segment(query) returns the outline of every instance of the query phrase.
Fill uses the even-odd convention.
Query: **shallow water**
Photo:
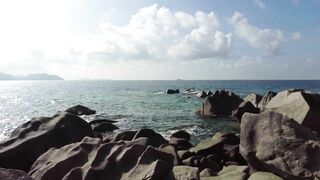
[[[117,125],[123,130],[130,129],[151,128],[161,133],[165,136],[169,136],[174,130],[184,129],[191,133],[194,141],[196,141],[200,138],[209,137],[217,131],[239,131],[239,123],[226,119],[201,119],[195,115],[195,111],[200,105],[203,100],[192,95],[183,93],[171,95],[161,93],[170,88],[179,89],[182,93],[188,88],[193,87],[197,90],[216,90],[225,89],[230,90],[243,97],[251,92],[255,92],[264,95],[268,90],[278,91],[291,88],[302,88],[317,92],[320,92],[320,81],[0,81],[0,140],[6,139],[14,128],[33,117],[42,116],[50,116],[54,114],[58,111],[64,110],[74,105],[81,104],[97,110],[98,114],[94,116],[84,117],[85,119],[102,118],[114,119],[118,121]]]

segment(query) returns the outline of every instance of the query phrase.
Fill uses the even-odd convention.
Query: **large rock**
[[[176,180],[198,180],[200,179],[199,175],[199,171],[198,168],[194,167],[186,166],[176,166],[173,168],[173,172],[174,178]]]
[[[277,93],[272,91],[268,91],[263,97],[260,102],[259,101],[258,108],[259,108],[263,110],[267,104],[268,104],[271,99],[277,95]]]
[[[237,109],[232,112],[232,118],[237,121],[240,122],[241,122],[241,117],[242,119],[243,114],[247,112],[256,114],[260,112],[260,109],[255,107],[250,101],[245,101],[241,103]]]
[[[234,135],[235,134],[229,133],[222,133],[218,132],[210,139],[204,140],[194,147],[190,149],[190,152],[193,152],[198,155],[208,155],[221,152],[223,151],[223,146],[226,144],[232,144],[234,145],[239,144],[239,138]]]
[[[206,98],[197,112],[200,116],[230,116],[232,115],[232,111],[238,108],[239,104],[243,101],[240,97],[231,92],[222,90],[221,91],[217,91],[212,95]]]
[[[96,138],[84,138],[81,142],[69,144],[59,149],[52,148],[38,158],[36,162],[33,165],[28,174],[36,180],[54,180],[58,179],[71,180],[79,180],[83,179],[90,180],[99,180],[110,179],[114,180],[127,179],[139,180],[144,179],[165,179],[172,169],[173,168],[172,155],[160,151],[151,147],[142,146],[137,144],[129,145],[124,142],[105,143],[101,140]]]
[[[173,90],[175,89],[169,89],[165,92],[168,94],[175,94],[180,93],[179,89]]]
[[[0,180],[33,180],[33,178],[32,178],[25,172],[20,170],[12,169],[8,169],[0,168]]]
[[[88,123],[79,117],[70,113],[61,112],[51,117],[46,117],[34,118],[30,121],[23,124],[13,131],[11,135],[10,139],[4,142],[0,143],[0,167],[23,170],[28,171],[31,166],[36,159],[50,148],[55,147],[60,147],[71,143],[80,141],[86,136],[94,136],[90,126]]]
[[[248,101],[252,103],[256,108],[262,99],[262,96],[254,93],[251,93],[242,99],[245,101]]]
[[[268,172],[256,172],[254,173],[250,176],[248,180],[282,180],[284,179],[280,177]]]
[[[96,113],[96,111],[84,106],[80,105],[77,105],[73,107],[67,109],[66,112],[67,112],[77,115],[91,115]]]
[[[241,127],[241,133],[240,152],[250,166],[259,171],[266,171],[271,172],[284,178],[285,179],[313,179],[316,177],[320,178],[320,141],[316,133],[311,131],[310,129],[299,124],[295,121],[280,113],[270,111],[266,111],[259,114],[253,114],[245,113],[242,118]]]
[[[285,114],[299,123],[312,129],[315,131],[320,132],[320,95],[302,90],[297,90],[293,89],[291,90],[281,91],[266,105],[266,109],[269,109],[281,113]]]

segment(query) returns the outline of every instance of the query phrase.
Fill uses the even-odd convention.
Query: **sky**
[[[320,79],[320,0],[180,0],[164,0],[160,1],[150,0],[33,0],[0,0],[0,72],[14,74],[46,73],[59,75],[68,80],[87,79],[144,80],[187,79],[191,80],[206,79]]]

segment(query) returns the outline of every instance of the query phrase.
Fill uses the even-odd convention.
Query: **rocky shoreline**
[[[240,123],[240,135],[220,132],[213,135],[211,139],[206,139],[194,146],[190,141],[190,134],[183,130],[173,133],[168,140],[151,129],[141,129],[137,131],[126,131],[111,135],[104,134],[117,129],[112,120],[94,120],[90,122],[84,120],[79,116],[94,114],[95,110],[79,105],[58,113],[51,117],[42,117],[34,118],[15,129],[8,140],[0,143],[0,179],[31,180],[73,180],[84,179],[88,180],[103,179],[135,179],[139,180],[146,179],[191,180],[196,179],[212,180],[223,179],[238,180],[298,179],[320,179],[320,95],[300,89],[294,89],[278,92],[269,92],[263,97],[253,93],[242,99],[232,92],[224,91],[194,93],[193,89],[189,89],[188,93],[192,93],[201,98],[205,98],[202,105],[197,111],[200,116],[217,117],[231,116]],[[168,91],[168,94],[180,93],[179,90]]]

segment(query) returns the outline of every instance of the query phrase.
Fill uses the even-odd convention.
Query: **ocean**
[[[228,118],[218,119],[203,119],[198,117],[195,113],[196,109],[201,105],[203,99],[195,97],[194,95],[184,93],[186,89],[191,88],[198,90],[209,90],[214,91],[223,89],[230,90],[242,97],[252,92],[264,95],[268,90],[279,91],[292,88],[298,88],[307,89],[316,92],[320,92],[320,81],[316,80],[227,80],[212,80],[194,81],[188,80],[166,81],[111,81],[0,81],[0,140],[5,140],[16,127],[34,117],[45,116],[52,116],[58,111],[62,111],[75,105],[80,104],[96,110],[97,114],[93,116],[84,116],[83,118],[89,121],[93,119],[110,119],[119,121],[115,124],[121,129],[119,131],[131,129],[150,128],[168,137],[173,131],[183,129],[189,132],[192,136],[192,142],[196,142],[200,139],[211,137],[214,133],[219,131],[230,132],[239,132],[239,123],[235,122]],[[171,95],[163,93],[169,88],[176,89],[180,89],[181,94],[173,94]]]

